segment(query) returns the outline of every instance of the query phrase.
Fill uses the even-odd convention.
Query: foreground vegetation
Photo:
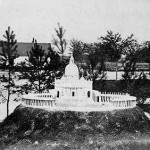
[[[131,149],[140,147],[140,149],[148,147],[150,144],[148,140],[150,137],[150,123],[149,119],[145,116],[143,111],[138,107],[132,109],[118,110],[102,112],[75,112],[69,111],[55,112],[38,109],[30,108],[26,108],[22,106],[18,106],[13,113],[4,120],[0,125],[0,145],[2,149],[11,149],[15,148],[20,149],[24,148],[25,149],[84,149]]]
[[[7,147],[5,150],[15,149],[22,150],[22,149],[27,150],[42,150],[40,149],[47,150],[88,150],[136,150],[149,150],[150,143],[149,140],[150,137],[148,137],[144,135],[137,135],[139,136],[138,138],[136,134],[129,134],[125,135],[124,133],[125,138],[120,138],[118,135],[118,139],[120,140],[114,140],[109,137],[97,136],[87,138],[83,143],[79,142],[69,142],[61,140],[61,139],[55,142],[56,141],[51,140],[47,140],[40,142],[37,143],[27,139],[22,140],[17,143]],[[137,137],[136,139],[133,137]],[[109,139],[111,140],[106,140]]]

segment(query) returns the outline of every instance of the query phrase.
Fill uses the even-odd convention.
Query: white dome
[[[65,69],[65,76],[79,76],[79,74],[78,67],[74,64],[68,64]]]
[[[80,79],[80,81],[86,81],[84,77],[82,76]]]
[[[79,72],[78,68],[74,63],[74,59],[72,55],[71,56],[70,61],[68,65],[66,66],[65,71],[65,76],[70,77],[74,77],[79,79]]]

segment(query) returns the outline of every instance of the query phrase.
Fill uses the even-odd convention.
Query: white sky
[[[9,25],[14,32],[15,32],[17,40],[20,42],[31,42],[34,36],[38,42],[51,42],[52,34],[55,34],[54,28],[56,28],[58,21],[66,30],[66,38],[69,40],[73,38],[82,40],[86,42],[92,42],[97,41],[98,37],[105,35],[107,30],[112,30],[112,31],[121,33],[124,38],[132,33],[133,33],[139,41],[143,41],[150,40],[150,0],[0,0],[0,39],[2,39],[2,36]]]

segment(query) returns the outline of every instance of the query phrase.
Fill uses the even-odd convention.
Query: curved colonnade
[[[34,93],[36,94],[31,94],[23,95],[22,98],[22,104],[25,106],[31,107],[42,108],[48,108],[55,107],[56,105],[56,97],[54,96],[50,93]]]
[[[103,106],[111,106],[116,109],[119,108],[131,108],[136,106],[136,98],[127,94],[121,93],[103,93],[93,90],[92,93],[93,104],[100,103],[102,107]],[[57,107],[57,103],[58,99],[56,98],[56,94],[52,93],[36,93],[34,94],[23,95],[22,98],[22,104],[28,107],[43,108],[55,108]],[[88,99],[87,102],[88,104]]]
[[[132,96],[129,95],[129,94],[117,92],[109,92],[111,93],[106,92],[108,93],[104,92],[102,93],[95,90],[93,90],[93,100],[96,102],[102,103],[102,105],[106,105],[107,104],[112,106],[116,108],[128,108],[135,107],[136,105],[136,97]]]

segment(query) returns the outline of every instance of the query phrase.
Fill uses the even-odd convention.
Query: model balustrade
[[[41,107],[45,108],[54,107],[56,106],[55,100],[56,101],[55,97],[50,93],[38,93],[40,94],[34,93],[36,94],[32,94],[24,95],[22,97],[22,104],[29,107],[39,107],[43,108]]]
[[[112,106],[117,108],[120,107],[135,107],[136,105],[136,98],[134,96],[130,96],[129,94],[117,92],[100,92],[93,90],[93,98],[95,102],[98,102],[104,104],[102,105],[107,104],[113,105]]]

